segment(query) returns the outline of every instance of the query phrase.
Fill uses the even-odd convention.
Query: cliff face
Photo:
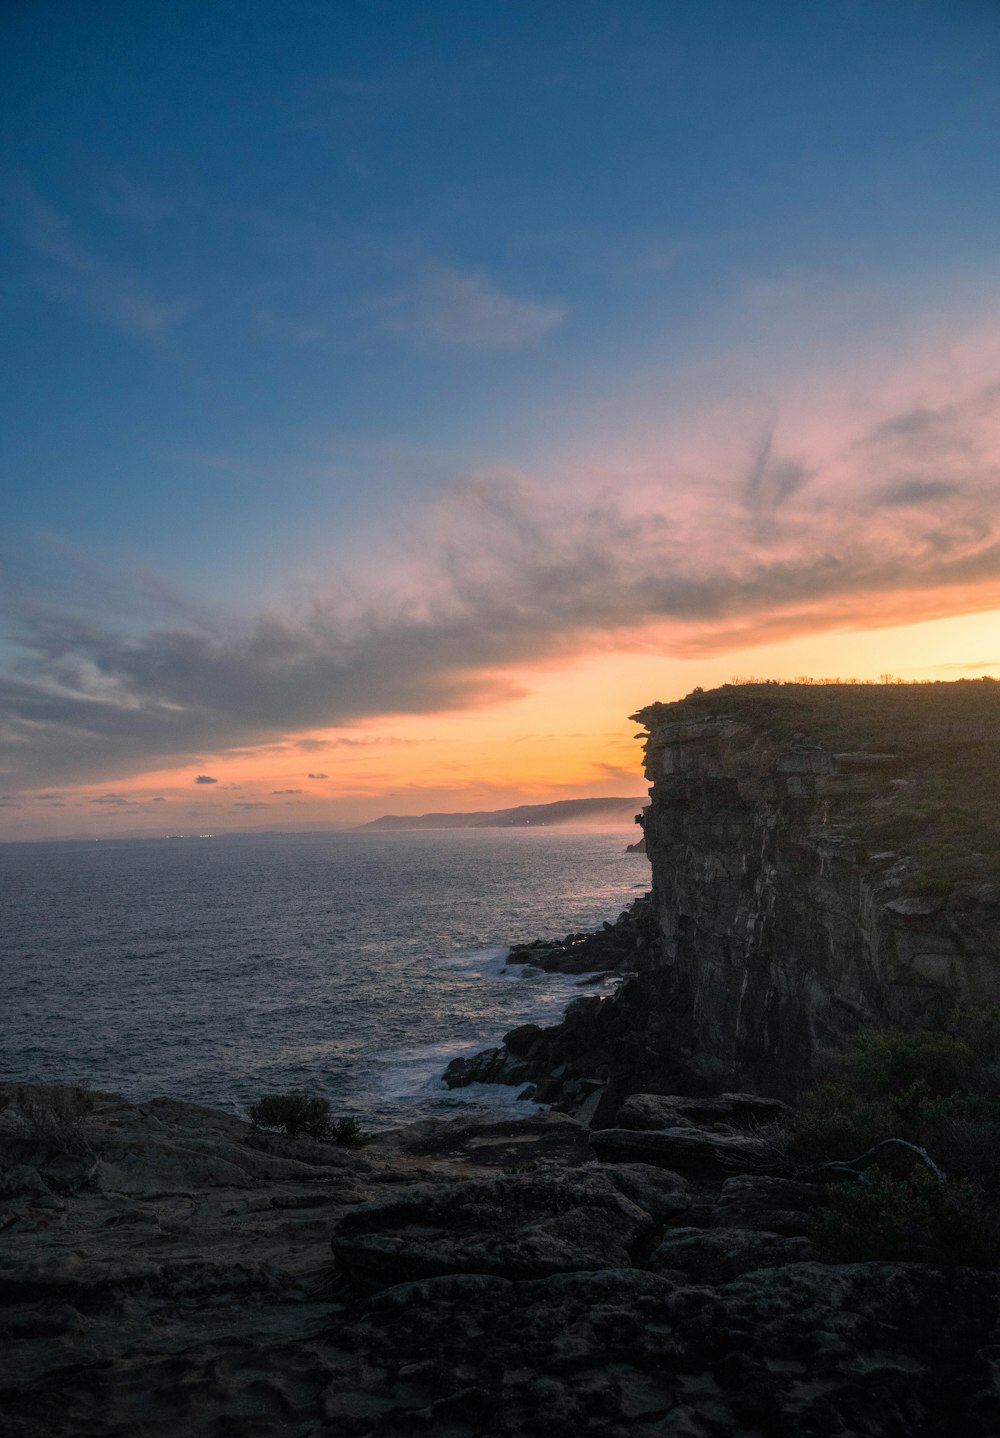
[[[747,686],[647,708],[634,717],[647,728],[646,763],[651,802],[642,816],[660,938],[640,975],[647,1018],[696,1081],[719,1085],[740,1081],[776,1092],[796,1085],[824,1049],[841,1047],[860,1026],[929,1027],[945,1023],[954,1007],[1000,1002],[1000,886],[994,846],[1000,807],[995,790],[1000,754],[1000,684],[885,688]]]

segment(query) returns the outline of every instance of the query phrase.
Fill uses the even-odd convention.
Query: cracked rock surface
[[[167,1100],[137,1106],[99,1094],[73,1150],[0,1115],[0,1431],[12,1438],[267,1438],[523,1435],[670,1435],[674,1438],[849,1438],[854,1435],[986,1438],[1000,1430],[998,1278],[994,1272],[891,1264],[829,1265],[816,1262],[807,1238],[815,1186],[746,1173],[682,1175],[656,1164],[596,1160],[586,1128],[561,1114],[540,1114],[519,1122],[472,1119],[421,1124],[387,1134],[360,1151],[262,1132],[230,1115]]]

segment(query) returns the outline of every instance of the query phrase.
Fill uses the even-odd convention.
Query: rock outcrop
[[[957,1006],[1000,1002],[1000,789],[1000,685],[987,683],[919,686],[741,686],[647,708],[634,717],[648,730],[645,753],[651,800],[641,819],[651,865],[659,944],[647,990],[660,1010],[680,1016],[670,1042],[693,1072],[776,1091],[793,1087],[812,1067],[818,1050],[839,1049],[861,1027],[934,1027]]]
[[[381,1136],[359,1152],[257,1130],[236,1117],[165,1100],[138,1106],[101,1094],[80,1123],[44,1127],[52,1090],[40,1096],[31,1125],[0,1112],[0,1429],[11,1438],[323,1438],[407,1438],[422,1431],[448,1438],[626,1438],[657,1434],[680,1438],[853,1438],[910,1433],[988,1438],[1000,1423],[997,1273],[911,1264],[817,1262],[808,1237],[818,1186],[754,1173],[690,1177],[643,1163],[596,1161],[584,1126],[558,1114],[535,1115],[520,1123],[476,1119],[427,1123]]]
[[[944,1025],[955,1009],[1000,1003],[1000,684],[966,681],[948,685],[738,685],[641,710],[651,801],[640,817],[652,873],[652,892],[614,925],[622,983],[613,998],[577,1000],[559,1024],[454,1065],[448,1080],[534,1083],[534,1096],[605,1128],[623,1099],[633,1092],[698,1094],[741,1087],[788,1097],[813,1074],[818,1056],[841,1049],[860,1028],[918,1028]]]

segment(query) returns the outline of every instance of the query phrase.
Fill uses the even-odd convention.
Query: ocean
[[[510,1088],[481,1085],[448,1092],[440,1077],[450,1059],[494,1044],[517,1023],[554,1023],[572,997],[600,986],[503,962],[512,943],[598,927],[650,886],[647,860],[624,850],[635,835],[627,830],[534,829],[332,833],[1,845],[0,863],[0,1080],[84,1084],[141,1101],[163,1094],[241,1113],[261,1094],[302,1090],[329,1098],[332,1115],[356,1117],[372,1128],[477,1109],[527,1111]]]

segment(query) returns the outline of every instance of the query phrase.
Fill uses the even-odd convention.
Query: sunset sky
[[[631,711],[742,675],[955,678],[1000,672],[1000,7],[992,0],[370,0],[107,0],[95,6],[15,0],[0,13],[4,373],[0,838],[310,828],[407,813],[645,792]]]

